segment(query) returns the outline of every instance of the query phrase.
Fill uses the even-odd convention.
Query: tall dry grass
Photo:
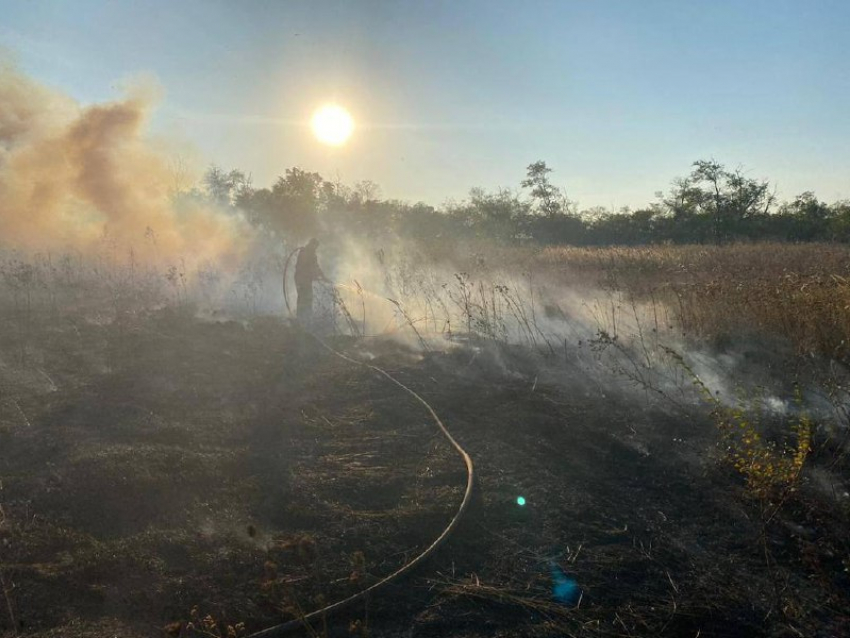
[[[537,265],[567,283],[585,282],[621,290],[640,301],[657,301],[669,307],[682,330],[695,336],[715,338],[746,334],[761,334],[789,340],[800,354],[813,353],[845,361],[850,357],[850,247],[833,244],[808,244],[757,243],[720,246],[667,246],[588,248],[559,247],[542,250],[535,258]]]

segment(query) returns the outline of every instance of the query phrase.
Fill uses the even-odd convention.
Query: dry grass
[[[565,247],[544,249],[535,259],[538,265],[567,281],[597,284],[621,290],[638,299],[657,301],[672,308],[680,328],[686,333],[709,338],[723,338],[730,335],[761,334],[788,339],[800,354],[814,353],[843,360],[850,356],[850,247],[832,244],[790,244],[759,243],[721,246],[654,246],[631,248],[618,247],[595,249]]]
[[[355,623],[356,634],[397,635],[424,606],[423,635],[483,636],[481,623],[509,632],[532,622],[536,635],[729,635],[730,628],[770,626],[764,633],[813,635],[815,629],[846,627],[846,509],[809,488],[809,469],[846,477],[846,461],[814,446],[806,413],[785,421],[788,437],[771,439],[741,406],[705,399],[721,430],[660,411],[640,415],[643,403],[622,405],[593,391],[589,375],[610,364],[638,385],[651,384],[663,358],[667,321],[696,339],[766,333],[790,339],[799,352],[845,358],[850,300],[850,249],[836,246],[755,245],[538,250],[475,246],[466,256],[386,266],[397,323],[424,337],[497,342],[473,355],[459,347],[420,358],[379,340],[339,341],[380,358],[425,391],[462,437],[474,443],[482,471],[478,508],[433,569],[448,576],[427,588],[394,589],[373,628]],[[103,591],[79,591],[70,585],[94,576],[131,600],[156,591],[143,612],[122,603],[114,611],[121,619],[168,620],[174,632],[227,636],[245,619],[253,629],[302,614],[362,587],[360,580],[387,573],[438,533],[459,494],[451,456],[430,440],[430,429],[390,387],[299,346],[294,333],[262,314],[262,277],[237,285],[234,306],[254,321],[208,322],[177,310],[215,295],[174,272],[111,269],[0,259],[0,347],[17,356],[0,376],[7,415],[0,464],[14,491],[1,499],[10,518],[38,502],[38,517],[28,528],[0,530],[14,540],[15,556],[4,555],[0,627],[15,627],[20,620],[49,632]],[[585,547],[570,566],[587,597],[576,610],[552,602],[545,557],[568,545]],[[532,348],[546,353],[551,367],[587,362],[560,392],[519,355]],[[757,516],[729,516],[750,504],[739,501],[746,481],[750,487],[796,484]],[[707,471],[693,463],[728,433],[735,473]],[[363,304],[357,285],[348,322],[382,326]],[[580,343],[593,329],[608,330],[611,358]],[[585,333],[574,334],[562,307],[589,310]],[[686,385],[692,380],[684,363],[671,366]],[[518,513],[513,500],[521,490],[530,507]],[[73,563],[58,559],[56,545],[73,554]],[[126,580],[132,571],[144,572],[150,580]],[[639,314],[645,302],[660,316]],[[198,602],[204,611],[185,615]]]

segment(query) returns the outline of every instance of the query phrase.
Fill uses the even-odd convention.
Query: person
[[[328,282],[319,265],[317,256],[318,240],[313,237],[299,252],[296,263],[294,276],[297,295],[297,308],[296,315],[299,322],[304,326],[309,325],[312,320],[313,292],[313,282],[317,280]]]

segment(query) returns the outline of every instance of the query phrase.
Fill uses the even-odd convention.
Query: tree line
[[[439,209],[429,205],[382,198],[380,188],[369,180],[350,186],[323,178],[320,174],[296,168],[287,169],[269,188],[256,188],[244,171],[209,168],[200,187],[174,195],[179,198],[202,198],[228,211],[245,215],[251,223],[274,235],[303,238],[325,231],[387,239],[395,235],[424,239],[491,239],[506,243],[593,245],[635,245],[657,243],[721,243],[746,240],[813,241],[850,242],[850,201],[823,203],[811,192],[804,192],[790,201],[778,202],[769,182],[746,177],[740,169],[732,170],[713,160],[701,160],[693,163],[690,174],[675,180],[667,193],[657,193],[657,201],[637,210],[596,208],[581,210],[550,179],[551,170],[542,160],[530,164],[518,189],[505,188],[490,192],[475,187],[463,201],[446,203]]]

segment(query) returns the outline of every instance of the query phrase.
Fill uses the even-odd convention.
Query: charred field
[[[338,358],[284,319],[261,313],[233,318],[207,316],[185,299],[153,304],[87,296],[84,305],[19,287],[7,295],[0,335],[0,382],[0,634],[14,636],[244,636],[346,597],[399,568],[430,544],[457,511],[466,479],[465,467],[418,402],[376,373]],[[497,339],[496,330],[442,336],[451,347],[422,349],[415,340],[335,335],[326,338],[332,348],[385,370],[425,398],[476,462],[474,501],[447,543],[413,575],[382,590],[367,601],[301,630],[309,636],[834,636],[850,632],[846,427],[828,428],[824,416],[813,416],[812,444],[793,479],[764,486],[730,460],[719,405],[664,401],[655,395],[673,392],[630,369],[625,337],[600,324],[591,354],[578,340],[525,344]],[[522,257],[554,278],[582,277],[616,282],[625,299],[654,299],[670,308],[669,323],[684,324],[716,351],[732,348],[743,321],[766,339],[785,339],[766,356],[775,370],[802,370],[802,351],[825,357],[843,326],[825,300],[841,303],[844,282],[812,269],[801,251],[792,283],[781,274],[779,285],[815,296],[800,320],[799,340],[778,314],[774,298],[744,292],[733,279],[743,263],[758,263],[765,275],[740,280],[762,287],[776,265],[758,261],[742,247],[705,255],[695,248],[678,255],[650,251],[548,252]],[[738,310],[725,314],[710,305],[719,287]],[[573,584],[568,600],[555,595],[561,576]],[[842,251],[826,267],[842,274],[846,256]],[[461,298],[469,279],[460,277],[456,298]],[[613,349],[626,359],[603,359]],[[840,351],[824,369],[840,365]],[[589,373],[588,361],[606,373]]]

